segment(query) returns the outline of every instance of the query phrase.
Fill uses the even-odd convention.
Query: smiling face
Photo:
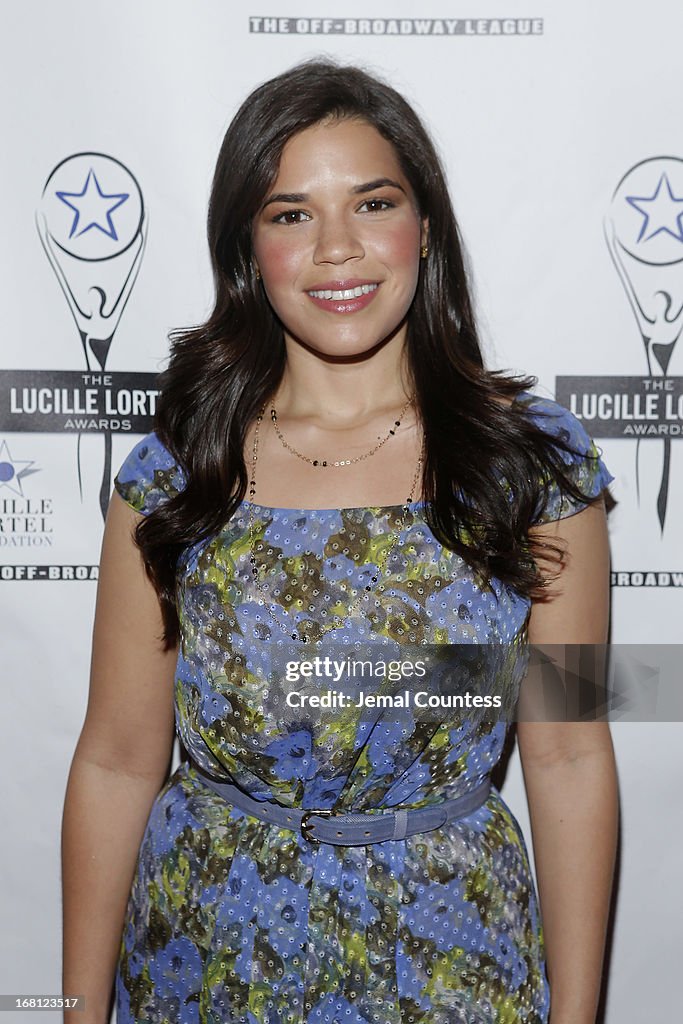
[[[287,340],[296,340],[321,354],[337,357],[362,355],[392,335],[401,341],[405,333],[405,319],[417,288],[421,245],[426,243],[426,224],[421,220],[413,192],[401,168],[394,147],[371,125],[355,118],[319,123],[292,137],[284,147],[277,176],[254,221],[252,238],[254,255],[268,299],[283,325]]]

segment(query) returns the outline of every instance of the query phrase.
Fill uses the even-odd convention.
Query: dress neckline
[[[238,507],[251,508],[268,512],[288,512],[312,515],[321,514],[364,511],[381,512],[389,512],[399,510],[404,507],[404,503],[384,505],[357,506],[315,509],[311,508],[287,507],[265,505],[260,503],[253,503],[243,498]],[[522,391],[513,397],[512,406],[524,398],[533,397],[533,393]],[[417,500],[409,503],[408,508],[415,510],[427,504],[422,500]]]
[[[325,508],[306,508],[273,506],[250,502],[242,499],[240,506],[271,512],[292,512],[312,515],[317,514],[350,512],[359,511],[371,511],[375,512],[400,510],[404,507],[404,503],[389,505],[378,505]],[[408,503],[408,509],[416,509],[426,504],[422,499]]]

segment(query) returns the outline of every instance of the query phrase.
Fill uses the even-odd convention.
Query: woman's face
[[[405,331],[405,318],[417,288],[421,245],[426,243],[427,225],[420,218],[415,198],[392,145],[372,126],[360,120],[347,119],[313,125],[291,138],[284,148],[277,176],[253,224],[253,254],[268,298],[287,335],[323,355],[338,357],[362,355],[391,335]]]

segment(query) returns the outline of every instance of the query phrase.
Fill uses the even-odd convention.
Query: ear
[[[421,246],[428,246],[429,242],[429,219],[426,217],[422,219],[421,226]]]

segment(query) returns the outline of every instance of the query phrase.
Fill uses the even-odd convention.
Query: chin
[[[328,357],[359,357],[370,354],[385,342],[389,341],[403,325],[403,321],[386,332],[382,331],[362,332],[350,332],[346,335],[342,332],[329,331],[322,341],[321,333],[318,329],[314,337],[305,332],[298,334],[289,331],[292,338],[310,350]]]
[[[309,349],[322,356],[333,358],[360,358],[371,355],[382,343],[383,338],[375,338],[370,340],[341,340],[335,343],[328,342],[323,345],[315,342],[305,343]]]

